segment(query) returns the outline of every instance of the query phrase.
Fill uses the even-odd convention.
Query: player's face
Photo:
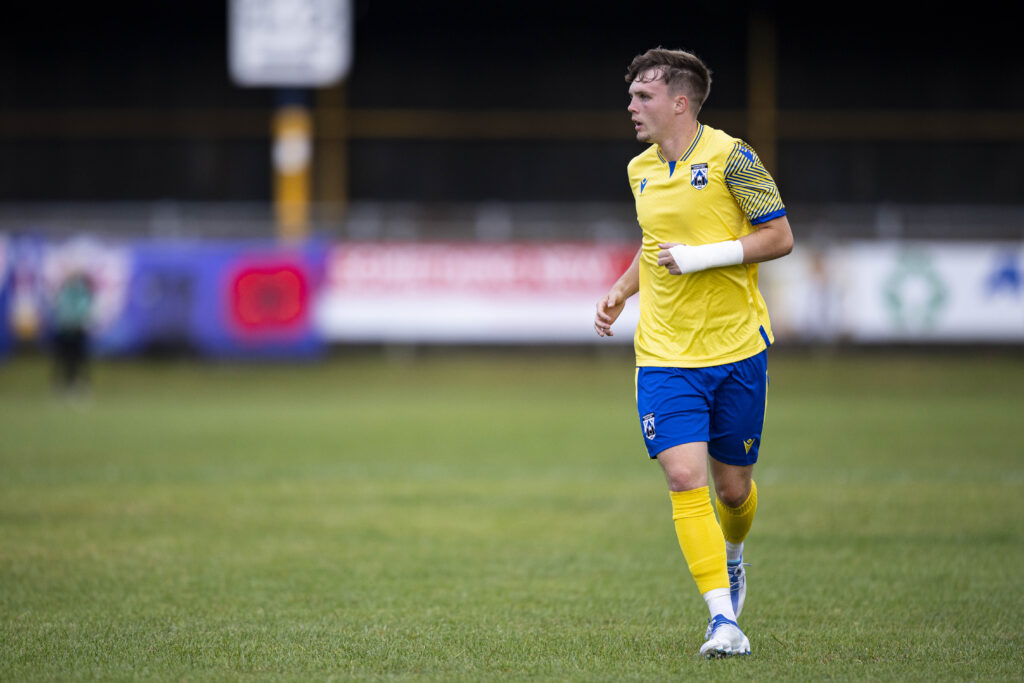
[[[670,96],[667,84],[660,77],[660,71],[650,70],[639,75],[629,87],[629,103],[628,110],[631,115],[638,141],[648,143],[656,143],[661,141],[661,134],[668,131],[674,116],[674,98]]]

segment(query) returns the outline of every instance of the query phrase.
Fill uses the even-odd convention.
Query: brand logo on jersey
[[[656,437],[655,426],[655,413],[648,413],[642,417],[643,432],[646,439],[652,440]]]
[[[643,178],[641,181],[640,186],[640,194],[642,194],[644,190],[647,183],[647,178]]]
[[[745,451],[748,455],[750,451],[755,442],[755,438],[752,438],[744,441]]]
[[[701,164],[692,164],[690,168],[691,172],[691,185],[698,190],[702,189],[708,185],[708,163],[703,163]]]

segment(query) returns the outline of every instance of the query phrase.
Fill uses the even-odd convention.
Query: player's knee
[[[707,485],[706,474],[698,469],[681,467],[676,467],[665,470],[666,477],[669,489],[676,492],[692,490]]]
[[[742,506],[749,496],[750,490],[750,485],[748,481],[736,480],[738,481],[720,482],[716,482],[715,489],[717,498],[725,505],[729,507],[738,507]]]

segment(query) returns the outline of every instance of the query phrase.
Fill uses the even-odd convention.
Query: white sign
[[[774,331],[780,339],[792,338],[813,341],[844,341],[872,343],[907,342],[1011,342],[1024,340],[1024,242],[1004,242],[860,241],[814,249],[798,247],[790,257],[761,265],[761,287],[769,307]]]
[[[599,341],[593,327],[595,305],[630,263],[635,253],[635,245],[545,244],[412,244],[348,243],[333,247],[328,258],[324,284],[316,305],[315,323],[322,336],[331,341],[413,343],[574,343]],[[638,315],[634,296],[614,326],[615,335],[603,343],[632,343]]]
[[[843,310],[847,336],[853,340],[874,341],[896,340],[945,341],[1007,341],[1024,339],[1024,251],[1020,244],[907,242],[903,243],[854,243],[844,250],[845,277],[860,284],[846,287]]]
[[[335,84],[347,75],[352,62],[352,13],[350,0],[229,0],[229,56],[231,76],[236,83],[243,86],[288,87],[323,87]]]
[[[628,302],[611,339],[599,339],[592,328],[595,303],[627,267],[635,253],[635,244],[423,244],[345,243],[331,249],[315,310],[316,329],[329,341],[431,343],[560,343],[631,344],[638,317],[636,296]],[[760,288],[766,298],[777,341],[876,343],[1010,343],[1024,341],[1024,242],[962,242],[864,241],[839,244],[798,246],[792,256],[760,265]]]

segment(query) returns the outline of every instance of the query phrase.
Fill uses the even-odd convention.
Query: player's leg
[[[732,365],[729,377],[717,389],[711,419],[711,440],[709,444],[711,471],[716,493],[718,517],[726,544],[730,588],[735,612],[739,615],[742,610],[746,593],[746,579],[743,561],[743,545],[752,525],[757,507],[757,488],[752,476],[754,464],[757,460],[763,426],[767,385],[766,352]]]
[[[737,624],[726,568],[725,543],[711,504],[707,480],[707,443],[695,442],[670,448],[658,454],[658,460],[664,470],[669,486],[676,534],[686,562],[711,615],[705,641],[699,652],[706,657],[750,654],[749,642]]]
[[[717,637],[709,640],[701,650],[702,655],[749,653],[749,643],[735,622],[725,563],[725,544],[711,502],[707,482],[707,441],[710,407],[708,397],[711,387],[722,379],[713,377],[715,370],[687,371],[665,368],[639,368],[637,375],[637,403],[643,432],[650,456],[658,460],[665,474],[670,491],[673,521],[679,544],[692,576],[708,606],[713,622],[718,625]]]
[[[712,458],[710,461],[716,494],[716,507],[726,546],[727,570],[733,607],[737,617],[742,613],[746,594],[746,577],[743,559],[744,542],[752,525],[757,506],[757,492],[756,485],[751,477],[753,466],[737,466],[727,465]]]
[[[751,528],[757,507],[757,487],[752,477],[753,465],[739,466],[729,465],[712,458],[710,462],[716,497],[716,506],[727,549],[727,558],[730,564],[738,564],[742,559],[743,543]]]
[[[729,593],[724,539],[711,504],[707,480],[707,442],[693,442],[668,448],[656,456],[665,474],[670,493],[673,522],[679,544],[698,589],[707,604],[711,617],[721,614],[734,622],[736,618]]]
[[[731,619],[736,619],[730,601],[721,599],[722,592],[728,597],[728,579],[725,569],[725,545],[709,495],[707,473],[708,452],[707,444],[710,422],[710,393],[723,376],[713,377],[714,369],[697,370],[657,367],[642,367],[637,370],[636,380],[637,404],[641,427],[650,458],[657,460],[665,474],[670,492],[673,521],[679,544],[698,589],[708,603],[712,616],[721,612]]]

